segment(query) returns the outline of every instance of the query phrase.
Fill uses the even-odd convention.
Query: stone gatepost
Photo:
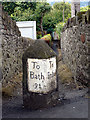
[[[58,92],[58,87],[57,70],[57,57],[55,53],[44,41],[40,40],[36,40],[25,52],[23,55],[22,61],[23,63],[23,103],[24,107],[31,109],[38,109],[45,108],[51,106],[55,106],[58,102],[59,95]]]

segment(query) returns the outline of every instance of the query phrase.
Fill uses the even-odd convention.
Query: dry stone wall
[[[61,49],[63,58],[63,62],[66,63],[71,70],[73,74],[74,79],[81,82],[85,84],[88,84],[88,82],[90,79],[90,11],[88,10],[87,12],[82,14],[83,13],[78,13],[78,16],[75,17],[68,20],[64,27],[62,31],[61,42]]]
[[[2,46],[2,49],[0,48],[2,51],[2,66],[3,82],[4,80],[7,84],[9,81],[8,79],[12,79],[10,78],[12,77],[16,74],[17,74],[22,71],[22,56],[24,52],[34,41],[28,38],[21,37],[21,34],[18,27],[17,28],[16,22],[11,19],[7,12],[4,12],[2,9],[2,15],[0,15],[0,23],[2,20],[2,27],[0,37],[1,38],[3,39],[0,39],[0,43],[2,40],[1,48]]]

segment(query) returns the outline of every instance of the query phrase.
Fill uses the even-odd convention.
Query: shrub
[[[55,30],[59,37],[59,40],[61,36],[61,32],[63,27],[65,23],[63,22],[61,22],[57,24]]]

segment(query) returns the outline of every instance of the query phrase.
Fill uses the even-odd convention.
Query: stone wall
[[[86,11],[88,12],[78,13],[78,15],[76,17],[72,18],[69,19],[65,25],[62,31],[61,40],[61,48],[63,60],[64,63],[68,65],[68,66],[71,70],[73,74],[74,79],[81,82],[85,84],[87,84],[90,79],[90,10]]]
[[[2,50],[2,57],[1,56],[0,59],[2,58],[2,67],[3,81],[5,81],[7,84],[9,80],[7,79],[11,79],[11,77],[15,76],[17,74],[22,71],[22,56],[24,52],[24,51],[35,41],[28,38],[21,37],[21,34],[18,27],[17,28],[16,22],[11,19],[7,12],[4,12],[2,9],[2,15],[0,17],[0,21],[1,19],[0,23],[2,20],[2,26],[1,33],[3,34],[0,34],[0,43],[2,40],[2,46],[1,44],[2,49],[0,47],[0,50]]]
[[[1,77],[2,72],[1,74],[2,61],[2,45],[1,47],[2,41],[2,35],[1,31],[2,23],[2,16],[1,18],[2,12],[2,4],[0,4],[0,81],[2,76]]]

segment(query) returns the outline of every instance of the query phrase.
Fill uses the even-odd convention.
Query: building
[[[36,39],[36,21],[19,21],[21,22],[16,22],[17,26],[18,26],[21,33],[22,38],[23,37],[26,37],[34,39]]]

